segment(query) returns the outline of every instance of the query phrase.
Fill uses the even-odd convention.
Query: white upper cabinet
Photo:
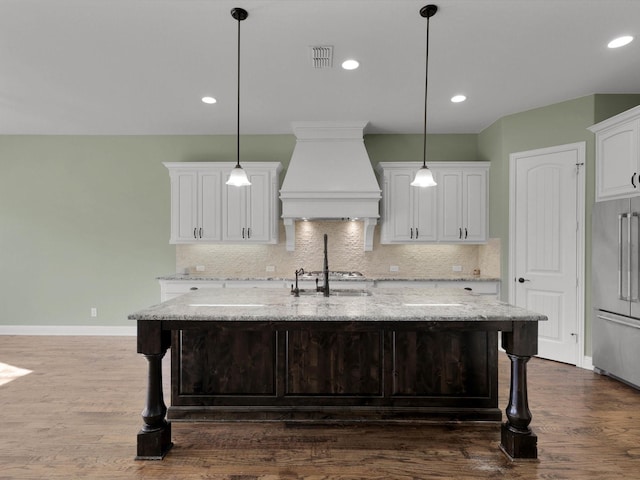
[[[413,165],[409,167],[384,167],[382,176],[383,190],[382,222],[381,227],[381,243],[409,243],[432,242],[437,241],[436,232],[437,196],[434,188],[418,188],[409,186],[419,168]]]
[[[178,167],[170,170],[171,196],[171,228],[170,243],[216,242],[221,240],[221,207],[220,203],[221,183],[221,172],[213,170],[202,170]]]
[[[640,194],[640,105],[590,127],[588,129],[596,134],[596,201],[636,196]]]
[[[204,162],[192,163],[168,162],[164,164],[169,170],[171,186],[171,228],[170,243],[233,243],[247,241],[258,243],[278,243],[278,223],[277,184],[281,164],[276,162],[258,162],[248,163],[249,168],[244,167],[253,185],[246,187],[230,187],[225,184],[229,173],[236,164],[225,162]]]
[[[488,233],[488,202],[487,175],[488,167],[467,166],[462,168],[448,168],[438,169],[436,175],[439,203],[442,207],[438,213],[438,237],[441,242],[452,243],[483,243],[487,241]]]
[[[278,243],[278,211],[277,204],[278,178],[279,168],[257,168],[249,165],[244,167],[251,184],[249,187],[243,187],[223,186],[223,240],[227,242],[240,243],[244,242],[259,243]],[[224,182],[228,177],[229,171],[225,175]]]
[[[378,170],[382,175],[383,203],[381,229],[381,243],[483,243],[487,241],[488,233],[488,162],[430,162],[429,167],[439,185],[426,188],[411,187],[410,184],[421,165],[417,163],[397,162],[383,162],[378,165]]]

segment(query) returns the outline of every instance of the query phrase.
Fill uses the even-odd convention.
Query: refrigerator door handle
[[[623,219],[628,217],[628,213],[618,214],[618,298],[622,300],[627,300],[623,294],[622,289],[623,289],[624,273],[624,256],[623,233]]]
[[[633,302],[638,302],[640,293],[639,290],[638,279],[639,272],[638,259],[640,258],[637,244],[633,241],[633,226],[632,224],[635,218],[636,224],[636,232],[640,226],[640,216],[638,212],[632,212],[629,217],[629,241],[628,245],[629,251],[628,259],[629,269],[629,300]]]
[[[631,321],[627,321],[627,320],[617,316],[611,316],[607,315],[603,312],[597,313],[597,318],[606,321],[638,329],[640,329],[640,324],[636,322]]]

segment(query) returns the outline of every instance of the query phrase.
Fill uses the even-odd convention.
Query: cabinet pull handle
[[[410,239],[413,239],[413,229],[411,226],[410,231]]]
[[[418,239],[419,233],[417,226],[416,229],[416,240]]]
[[[463,228],[459,227],[459,239],[462,239],[462,229]]]
[[[245,229],[243,226],[242,231],[242,237],[244,240],[245,236]]]
[[[465,226],[465,239],[469,238],[468,237],[468,230]]]
[[[637,188],[636,184],[635,183],[635,178],[637,174],[637,172],[634,172],[631,178],[631,183],[633,187],[633,188]]]
[[[194,230],[193,235],[196,240],[197,238],[197,233],[196,235],[197,230],[198,229],[194,227]]]
[[[203,230],[201,226],[199,229],[199,237],[202,238],[202,236]]]
[[[250,236],[250,227],[247,227],[247,237],[249,240]]]

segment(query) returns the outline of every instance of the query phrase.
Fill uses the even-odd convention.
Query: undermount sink
[[[355,289],[330,289],[330,296],[343,296],[352,297],[367,296],[371,296],[372,294],[369,290]],[[300,296],[324,296],[324,293],[321,291],[301,289],[299,291]]]

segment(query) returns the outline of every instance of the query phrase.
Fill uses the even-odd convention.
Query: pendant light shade
[[[424,107],[423,152],[423,165],[418,171],[413,181],[410,185],[418,187],[429,187],[437,185],[432,173],[428,168],[426,164],[426,149],[427,127],[427,102],[428,80],[428,65],[429,43],[429,20],[437,11],[437,6],[431,4],[424,7],[420,10],[420,15],[427,20],[426,46],[425,63],[425,84]]]
[[[237,161],[235,168],[231,172],[226,184],[233,186],[247,186],[251,185],[246,173],[240,164],[240,22],[244,20],[248,17],[248,12],[241,8],[235,8],[231,10],[231,16],[238,22],[237,57],[238,70],[237,81],[237,135],[236,139]]]
[[[245,171],[241,166],[237,165],[230,173],[229,177],[226,183],[227,185],[238,186],[250,186],[251,184]]]
[[[430,169],[424,165],[418,170],[414,179],[410,185],[417,187],[427,187],[436,186],[437,184]]]

